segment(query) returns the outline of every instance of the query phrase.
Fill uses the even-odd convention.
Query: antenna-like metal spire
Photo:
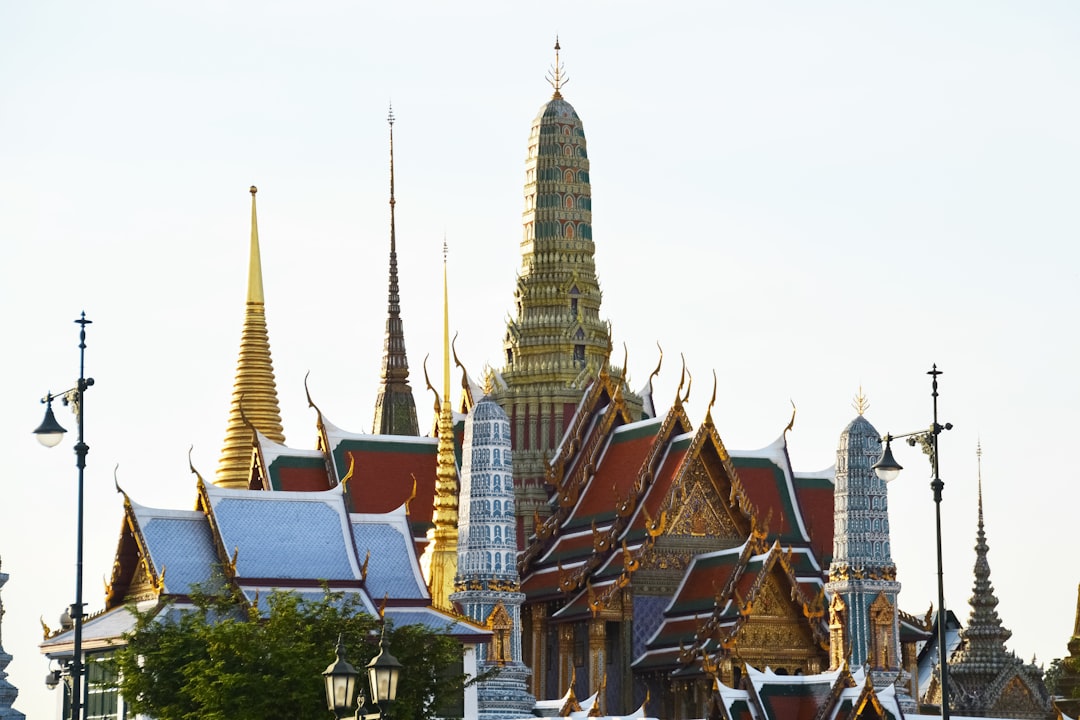
[[[554,89],[553,98],[561,98],[561,87],[569,82],[569,77],[566,75],[564,67],[561,63],[559,58],[560,46],[559,40],[557,35],[554,47],[555,53],[555,63],[549,70],[547,77],[547,81],[551,84]]]

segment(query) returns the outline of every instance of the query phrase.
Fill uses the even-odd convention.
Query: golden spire
[[[561,87],[569,82],[569,77],[565,74],[565,70],[559,59],[559,54],[561,47],[557,36],[554,48],[555,52],[555,63],[550,69],[546,79],[552,86],[554,90],[553,98],[561,98]]]
[[[247,300],[240,350],[224,444],[214,484],[225,487],[247,488],[250,480],[253,437],[252,426],[277,443],[284,443],[284,438],[271,357],[266,323],[255,197],[258,188],[251,186],[252,214]]]
[[[459,488],[454,447],[453,420],[450,399],[450,348],[447,269],[447,245],[444,237],[443,252],[444,257],[443,288],[443,393],[438,424],[438,448],[433,521],[434,525],[429,583],[433,606],[445,609],[452,607],[449,597],[454,591],[454,582],[457,574],[458,518],[458,496]]]
[[[856,395],[852,406],[857,412],[859,416],[863,416],[869,408],[869,404],[867,396],[864,394],[862,386],[860,384],[857,395]]]

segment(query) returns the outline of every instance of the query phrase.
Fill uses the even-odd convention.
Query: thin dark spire
[[[984,523],[981,468],[982,451],[980,442],[977,447],[978,469],[978,517],[975,549],[974,582],[970,600],[971,611],[967,626],[960,632],[964,642],[950,662],[950,675],[958,679],[968,676],[993,677],[1003,667],[1013,661],[1004,644],[1012,634],[1003,626],[996,609],[998,601],[990,578],[991,574],[988,558],[989,547],[987,542]]]
[[[385,335],[380,388],[377,397],[373,430],[374,434],[419,435],[414,401],[411,389],[408,383],[408,367],[401,314],[396,245],[395,190],[393,140],[394,113],[391,104],[388,115],[390,162],[390,192],[389,196],[390,216],[390,236],[388,302],[388,312]]]

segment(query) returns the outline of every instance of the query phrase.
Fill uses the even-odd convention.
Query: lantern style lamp
[[[387,705],[396,700],[398,681],[402,665],[384,646],[383,638],[380,638],[379,653],[367,666],[372,700],[381,710]]]
[[[354,710],[357,694],[357,681],[360,675],[356,668],[345,660],[343,640],[340,634],[336,650],[336,660],[323,673],[328,707],[334,714],[335,718],[345,718]]]

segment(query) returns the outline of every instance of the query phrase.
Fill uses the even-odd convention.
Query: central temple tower
[[[546,517],[545,465],[560,440],[586,388],[608,363],[611,347],[610,325],[600,318],[601,292],[595,269],[589,164],[582,121],[560,92],[568,80],[559,61],[559,41],[555,43],[556,59],[548,79],[555,92],[534,118],[528,140],[521,249],[522,261],[514,296],[514,310],[504,338],[505,366],[496,379],[494,397],[511,420],[520,542],[532,532],[534,512]]]

